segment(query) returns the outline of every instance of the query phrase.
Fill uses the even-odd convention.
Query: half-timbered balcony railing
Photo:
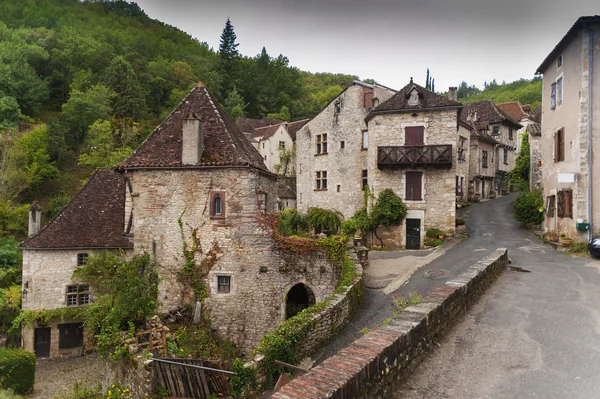
[[[450,168],[452,165],[452,145],[429,145],[407,146],[378,146],[378,168],[394,167],[398,168],[426,166],[434,167]]]

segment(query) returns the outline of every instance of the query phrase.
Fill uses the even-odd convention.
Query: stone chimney
[[[477,112],[474,110],[469,110],[467,116],[467,121],[470,122],[477,122],[477,117],[478,119]]]
[[[204,144],[204,124],[194,112],[191,112],[183,121],[182,157],[182,165],[196,165],[200,163],[202,156]]]
[[[457,87],[449,87],[448,94],[448,99],[452,101],[458,101],[457,94]]]
[[[36,234],[40,231],[41,225],[41,211],[42,209],[38,201],[34,201],[29,209],[29,217],[28,234],[28,238]]]

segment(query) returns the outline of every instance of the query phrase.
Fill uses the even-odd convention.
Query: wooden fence
[[[163,358],[156,358],[154,362],[154,372],[155,382],[164,390],[168,391],[171,397],[180,398],[208,399],[213,393],[220,397],[227,397],[231,395],[231,389],[229,383],[229,377],[232,373],[222,369],[222,364],[221,360],[203,359]]]
[[[138,347],[143,348],[147,350],[157,356],[159,349],[162,353],[162,356],[166,356],[166,351],[167,347],[166,342],[166,337],[167,329],[164,327],[160,328],[153,328],[149,330],[143,331],[136,333],[136,340]]]

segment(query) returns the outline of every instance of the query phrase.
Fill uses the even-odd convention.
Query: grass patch
[[[394,311],[394,315],[396,315],[400,312],[404,311],[407,307],[418,304],[422,299],[422,297],[417,291],[410,293],[408,297],[400,297],[396,295],[393,296],[394,305],[396,306],[396,310]]]

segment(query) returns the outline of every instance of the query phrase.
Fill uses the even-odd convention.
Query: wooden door
[[[420,230],[421,226],[421,219],[406,219],[406,249],[420,249],[421,238],[421,234]]]
[[[51,328],[35,328],[34,333],[34,350],[37,357],[50,357]]]

